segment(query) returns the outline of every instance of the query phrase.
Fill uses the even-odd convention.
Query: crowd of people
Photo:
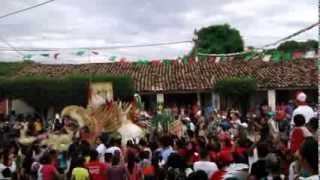
[[[147,132],[145,138],[138,140],[129,140],[126,144],[122,144],[121,137],[117,134],[102,133],[95,141],[95,143],[90,143],[84,138],[87,128],[80,129],[80,136],[74,138],[73,142],[66,151],[58,151],[44,144],[39,140],[27,146],[18,143],[19,131],[22,123],[28,123],[28,134],[34,136],[45,133],[47,129],[39,117],[21,117],[13,115],[1,122],[0,131],[0,179],[28,179],[47,180],[60,179],[83,180],[100,180],[104,179],[117,180],[160,180],[164,179],[173,180],[194,179],[198,180],[243,179],[255,180],[266,179],[282,180],[287,179],[291,180],[300,179],[319,179],[318,172],[318,117],[315,111],[306,104],[306,95],[300,92],[295,103],[289,103],[285,105],[279,105],[274,112],[266,105],[262,105],[256,110],[244,115],[236,110],[220,111],[210,108],[204,111],[199,107],[195,106],[189,109],[173,107],[170,114],[182,124],[182,133],[173,134],[155,131]],[[63,120],[57,120],[49,131],[63,130]]]

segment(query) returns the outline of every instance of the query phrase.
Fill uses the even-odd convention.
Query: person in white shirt
[[[7,179],[9,180],[11,179],[11,175],[16,171],[16,164],[14,160],[11,155],[9,155],[8,151],[7,151],[0,154],[0,179],[3,180]]]
[[[279,129],[278,124],[275,120],[274,118],[274,114],[273,112],[269,112],[268,115],[268,122],[269,134],[272,138],[273,142],[277,142],[277,141],[279,137]]]
[[[218,171],[218,167],[217,166],[214,162],[210,162],[209,159],[209,154],[207,149],[202,149],[200,153],[200,156],[201,160],[194,163],[193,167],[194,171],[202,170],[207,173],[209,180],[213,174],[217,171]]]
[[[294,124],[293,119],[294,116],[298,114],[302,114],[305,118],[307,124],[308,123],[310,119],[314,117],[315,114],[312,108],[306,104],[306,101],[307,97],[305,93],[302,92],[298,94],[296,100],[297,98],[298,107],[295,109],[294,110],[292,115],[291,126],[295,125]]]

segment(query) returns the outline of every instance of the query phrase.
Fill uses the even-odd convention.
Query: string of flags
[[[240,59],[244,61],[248,61],[256,59],[259,59],[265,62],[269,62],[271,61],[276,63],[282,61],[289,61],[293,59],[299,59],[303,58],[307,59],[319,57],[318,56],[315,51],[299,52],[292,52],[292,53],[275,50],[269,51],[247,51],[234,53],[222,54],[213,54],[197,53],[197,56],[187,56],[179,57],[175,60],[169,59],[138,59],[134,61],[125,57],[121,56],[109,55],[103,55],[105,53],[94,50],[81,49],[74,52],[68,53],[73,56],[82,57],[90,56],[91,57],[97,56],[101,57],[105,57],[108,62],[115,62],[123,64],[134,63],[141,65],[145,65],[149,64],[156,65],[162,64],[162,63],[167,65],[174,64],[178,63],[189,64],[195,63],[201,61],[207,61],[210,63],[217,63],[225,61],[228,61],[236,59]],[[62,52],[52,52],[50,53],[30,54],[26,54],[23,56],[23,60],[33,60],[40,57],[45,58],[52,58],[57,61],[63,54]]]

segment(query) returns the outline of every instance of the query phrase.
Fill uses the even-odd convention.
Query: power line
[[[14,15],[28,10],[44,5],[52,2],[56,0],[49,0],[29,7],[22,9],[12,12],[9,13],[4,15],[0,16],[0,19],[6,18],[6,17]]]
[[[0,41],[1,41],[5,44],[10,48],[13,50],[11,51],[15,51],[18,55],[23,56],[25,55],[19,51],[6,40],[2,37],[0,35]]]
[[[21,51],[51,51],[68,50],[80,49],[97,50],[101,50],[120,49],[134,48],[147,47],[152,47],[163,46],[179,44],[191,43],[194,41],[187,40],[185,41],[166,42],[154,43],[145,44],[127,45],[114,46],[98,47],[81,47],[63,48],[16,48],[16,50]],[[11,51],[10,49],[6,48],[1,48],[0,46],[0,51]]]
[[[320,23],[320,22],[316,22],[318,23],[315,23],[305,28],[300,30],[285,37],[281,39],[276,41],[273,43],[267,44],[263,46],[262,46],[261,50],[262,49],[272,46],[279,44],[279,43],[287,40],[309,30],[319,25]]]

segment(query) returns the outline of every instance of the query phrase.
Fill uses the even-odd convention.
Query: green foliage
[[[22,62],[0,62],[0,77],[3,76],[10,76],[14,75],[14,74],[26,65],[32,63],[29,61],[26,61]]]
[[[222,95],[236,98],[240,98],[249,96],[256,91],[257,85],[256,87],[256,82],[254,79],[247,77],[230,77],[232,78],[228,78],[218,81],[215,86],[215,91]]]
[[[90,80],[93,82],[112,82],[113,85],[114,97],[116,99],[128,98],[133,95],[134,91],[133,82],[131,78],[126,76],[95,76],[91,77],[74,75],[69,77],[59,78],[37,77],[11,78],[0,78],[0,97],[17,98],[23,99],[29,104],[39,110],[45,109],[51,106],[58,107],[58,108],[63,107],[67,105],[85,105],[87,102],[89,84]]]
[[[196,43],[196,47],[194,47],[191,53],[193,56],[195,52],[195,48],[196,48],[198,52],[205,53],[231,53],[236,52],[243,51],[244,47],[244,43],[241,36],[240,35],[239,31],[235,29],[230,27],[227,23],[223,25],[215,25],[203,28],[199,31],[197,32],[198,38],[197,42]]]
[[[310,40],[303,42],[298,42],[293,40],[291,41],[287,41],[283,43],[282,43],[276,48],[279,50],[287,52],[291,52],[298,51],[305,52],[309,50],[317,50],[319,45],[318,46],[318,42],[315,40]]]

